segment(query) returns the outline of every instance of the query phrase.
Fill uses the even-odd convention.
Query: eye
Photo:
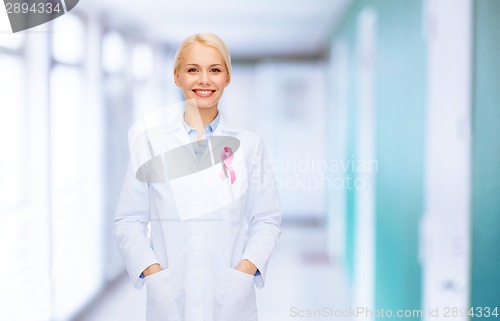
[[[187,72],[192,73],[197,72],[197,69],[195,68],[191,68],[187,70],[189,71]]]
[[[210,70],[212,71],[211,72],[215,73],[219,73],[222,71],[218,68],[214,68]]]

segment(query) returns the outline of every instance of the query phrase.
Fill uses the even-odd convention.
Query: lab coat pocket
[[[236,320],[241,321],[257,321],[257,315],[256,296],[254,284],[254,276],[231,268],[228,272],[220,306],[219,316],[216,315],[216,320],[225,321],[232,321]]]
[[[223,144],[219,144],[219,146],[214,148],[215,165],[188,175],[169,180],[172,193],[177,209],[178,214],[181,221],[198,218],[208,214],[207,218],[228,219],[233,219],[233,217],[226,215],[236,213],[232,209],[240,200],[246,191],[248,186],[247,172],[244,155],[242,147],[233,153],[231,149]],[[225,164],[223,161],[222,153],[226,147],[230,152],[226,153]]]
[[[180,321],[180,318],[174,295],[171,273],[169,269],[165,269],[161,271],[150,275],[145,278],[147,289],[147,297],[146,320],[149,321]]]

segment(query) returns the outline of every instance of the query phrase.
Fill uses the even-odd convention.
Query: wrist
[[[243,259],[237,266],[236,268],[238,271],[246,273],[254,276],[258,269],[257,268],[253,263],[246,259]]]
[[[161,266],[157,263],[155,263],[149,266],[143,271],[143,275],[147,277],[148,276],[155,273],[160,272],[162,270]]]

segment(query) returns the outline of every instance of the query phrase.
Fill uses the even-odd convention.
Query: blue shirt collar
[[[217,115],[213,121],[209,124],[206,126],[204,126],[204,132],[207,133],[213,133],[216,129],[219,123],[220,119],[220,112],[218,111]],[[197,133],[197,130],[188,125],[185,121],[184,116],[182,118],[182,122],[184,127],[188,134],[190,134],[193,132]]]

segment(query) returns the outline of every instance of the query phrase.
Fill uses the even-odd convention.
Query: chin
[[[218,102],[204,102],[197,99],[196,101],[197,105],[198,108],[202,109],[206,109],[217,108],[218,104]]]

